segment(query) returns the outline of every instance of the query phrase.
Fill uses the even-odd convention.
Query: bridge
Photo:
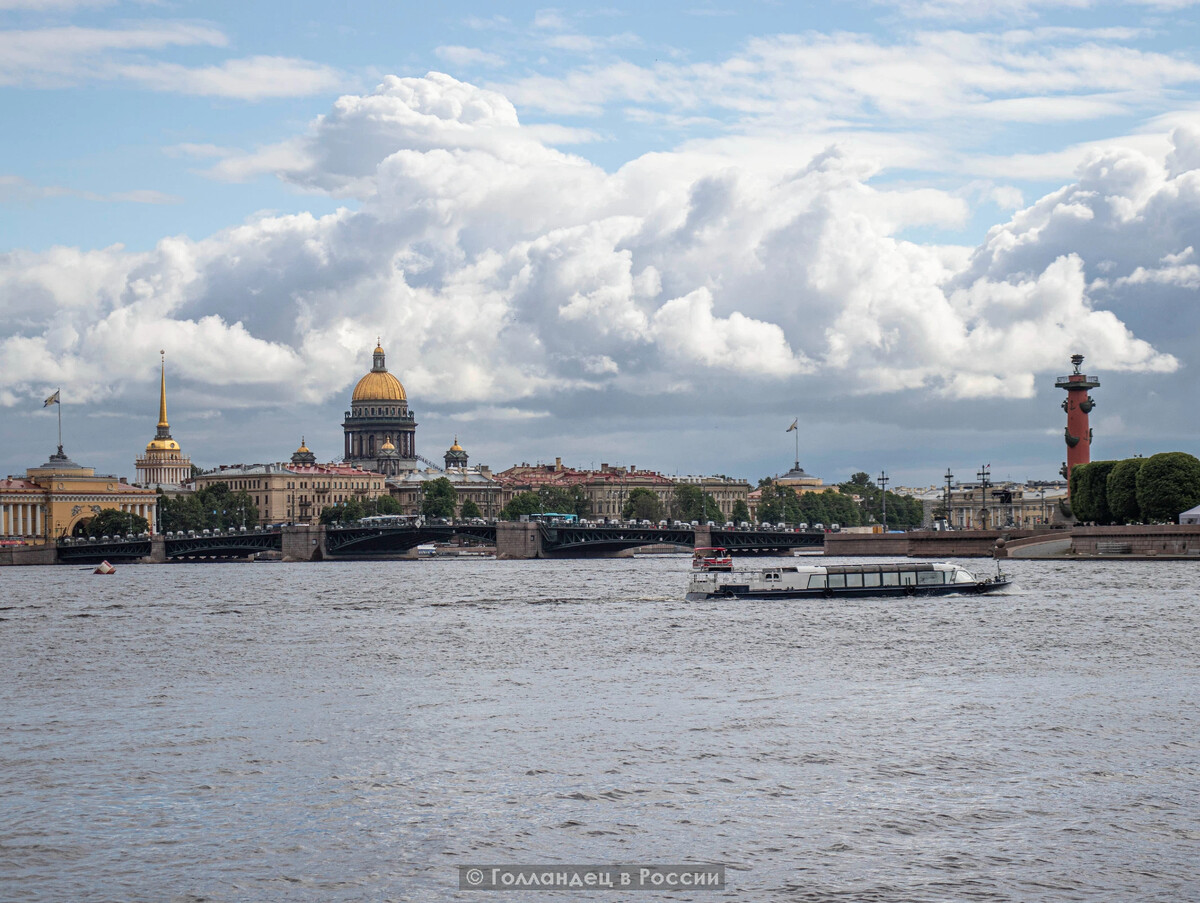
[[[237,530],[149,536],[59,540],[54,548],[56,562],[82,564],[109,562],[208,560],[244,559],[264,552],[280,554],[285,560],[367,559],[402,556],[425,543],[445,543],[462,536],[494,546],[498,558],[598,557],[613,556],[642,546],[671,545],[679,547],[722,546],[737,554],[785,554],[796,548],[822,549],[824,533],[761,529],[732,529],[684,526],[600,525],[545,523],[471,522],[392,526],[363,525],[327,526],[287,525],[249,531]]]

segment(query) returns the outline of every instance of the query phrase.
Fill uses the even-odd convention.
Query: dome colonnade
[[[344,459],[346,463],[389,475],[416,468],[415,434],[417,423],[409,408],[405,389],[398,379],[386,370],[385,353],[380,344],[374,349],[372,369],[359,380],[353,392],[351,410],[344,413]]]

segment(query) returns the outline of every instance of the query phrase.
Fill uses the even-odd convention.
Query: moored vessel
[[[980,579],[962,567],[947,563],[915,563],[908,561],[861,565],[776,566],[750,570],[729,570],[696,569],[691,575],[686,596],[687,601],[700,601],[721,598],[771,599],[898,596],[987,593],[1005,588],[1011,584],[1010,578],[998,571],[994,577]]]

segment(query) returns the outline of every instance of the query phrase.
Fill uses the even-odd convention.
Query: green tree
[[[422,514],[428,517],[449,518],[453,517],[457,506],[457,493],[451,481],[445,477],[439,477],[426,483],[422,505]]]
[[[1177,522],[1179,514],[1200,503],[1200,461],[1194,456],[1181,452],[1170,452],[1153,455],[1145,460],[1136,478],[1136,491],[1142,519],[1147,522]]]
[[[500,513],[500,518],[509,521],[515,521],[524,515],[537,514],[544,510],[539,496],[536,492],[528,491],[517,494],[504,506]]]
[[[357,497],[351,497],[336,505],[324,507],[319,516],[319,522],[323,524],[346,523],[352,523],[368,515],[367,509],[363,502]]]
[[[1070,486],[1071,507],[1076,518],[1081,521],[1099,524],[1111,524],[1114,519],[1107,500],[1107,480],[1117,461],[1094,461],[1089,463],[1076,465],[1071,471]]]
[[[461,518],[479,518],[483,515],[477,504],[472,500],[468,498],[463,503],[461,507],[460,514]]]
[[[1116,463],[1109,473],[1106,483],[1106,495],[1109,509],[1114,522],[1125,524],[1141,521],[1141,511],[1137,498],[1137,477],[1144,462],[1143,458],[1129,458]]]
[[[580,517],[587,517],[591,511],[591,503],[583,486],[576,485],[571,487],[554,486],[542,487],[537,491],[542,504],[541,511],[549,513],[574,514]]]
[[[390,495],[381,495],[367,503],[366,508],[369,514],[385,516],[396,515],[403,513],[403,509],[401,503],[394,497]]]
[[[716,520],[720,515],[720,508],[711,494],[703,492],[701,488],[693,484],[679,484],[674,489],[670,506],[673,516],[684,521],[690,521],[694,520],[702,523],[708,520]]]
[[[218,482],[175,498],[170,498],[160,495],[159,521],[162,530],[175,532],[208,529],[227,529],[231,527],[252,526],[258,522],[259,514],[258,509],[249,493],[243,490],[231,492],[227,483]]]
[[[137,534],[149,531],[149,524],[146,519],[138,515],[114,509],[104,509],[88,521],[86,525],[87,534],[92,537],[98,537],[103,535],[116,536],[121,536],[128,533]]]
[[[738,524],[745,522],[749,522],[750,518],[750,513],[747,503],[743,500],[738,499],[734,504],[732,508],[731,519]]]
[[[627,519],[647,519],[657,522],[662,516],[662,505],[656,493],[651,490],[641,487],[633,489],[627,497],[622,510],[622,516]]]

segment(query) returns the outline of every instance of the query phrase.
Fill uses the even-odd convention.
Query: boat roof
[[[722,553],[729,551],[724,547],[695,547],[695,553],[706,552],[724,552]]]
[[[901,572],[917,572],[952,569],[958,566],[943,562],[892,562],[888,563],[851,565],[767,566],[760,570],[768,571],[838,574],[856,573]]]

